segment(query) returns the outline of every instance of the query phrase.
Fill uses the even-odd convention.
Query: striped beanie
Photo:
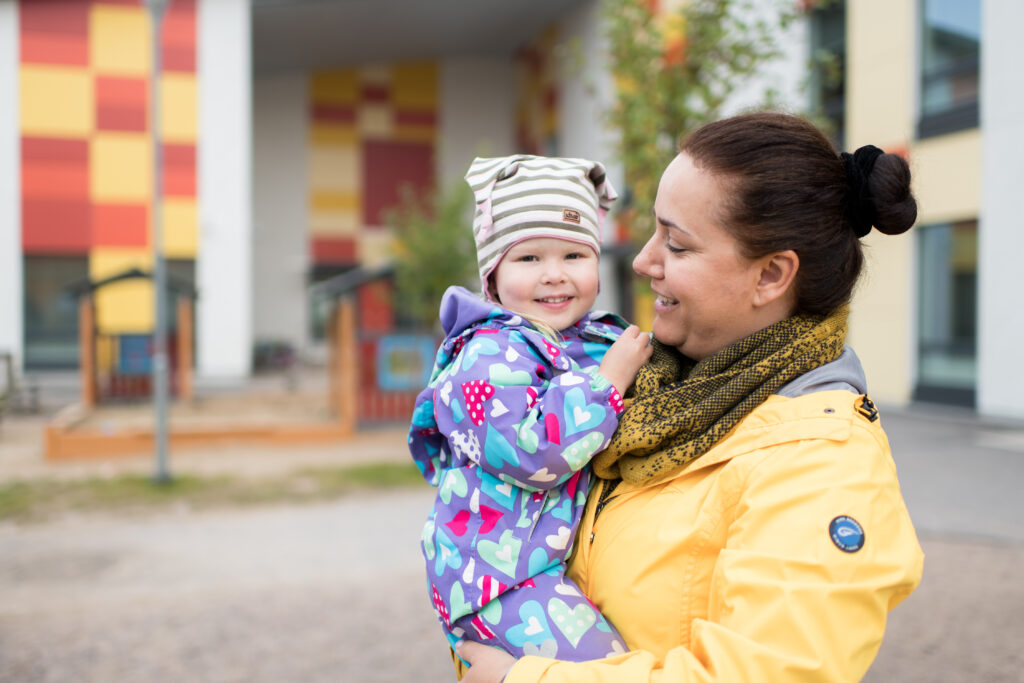
[[[604,217],[617,195],[606,177],[605,169],[600,163],[583,159],[515,155],[498,158],[476,158],[465,177],[475,196],[476,207],[473,225],[479,268],[484,296],[490,299],[487,280],[506,252],[517,243],[536,237],[552,237],[582,243],[600,254],[601,228]]]

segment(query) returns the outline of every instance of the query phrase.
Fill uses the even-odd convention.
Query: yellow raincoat
[[[524,657],[510,670],[505,683],[591,681],[751,682],[808,681],[857,681],[864,675],[880,647],[888,611],[910,594],[920,581],[924,559],[900,492],[888,442],[870,403],[848,390],[831,390],[795,397],[772,396],[740,422],[720,443],[667,482],[644,485],[621,484],[594,521],[600,490],[592,491],[568,573],[625,637],[630,653],[594,662],[568,663],[536,657]]]

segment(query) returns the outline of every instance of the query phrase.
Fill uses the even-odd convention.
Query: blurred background
[[[299,680],[440,680],[449,674],[428,606],[407,620],[408,604],[421,602],[416,538],[431,492],[381,493],[379,488],[410,484],[404,433],[415,394],[426,382],[438,336],[436,308],[449,283],[475,284],[471,197],[461,180],[473,157],[528,153],[601,159],[622,196],[605,227],[600,305],[650,328],[650,291],[632,275],[631,259],[650,228],[654,191],[680,135],[723,116],[763,106],[805,115],[828,132],[840,152],[871,143],[909,159],[920,208],[917,227],[902,237],[866,237],[867,270],[853,302],[850,334],[889,429],[909,506],[925,538],[933,579],[903,613],[873,674],[879,680],[1012,680],[1024,661],[998,638],[1019,630],[1021,541],[1016,490],[1024,473],[1024,309],[1016,292],[1024,233],[1016,198],[1024,184],[1024,94],[1019,73],[1024,2],[1004,0],[169,0],[156,44],[151,19],[157,0],[0,0],[0,545],[0,603],[0,680],[181,680]],[[166,311],[174,485],[160,494],[144,479],[153,445],[154,266],[165,262],[170,304]],[[190,511],[255,502],[311,502],[329,507],[276,508],[284,517],[193,518]],[[956,667],[944,652],[952,632],[961,643],[987,645]],[[102,528],[73,516],[81,509],[116,512]],[[404,655],[380,670],[366,661],[391,656],[390,641],[401,641]],[[374,492],[368,508],[346,502],[353,490]],[[374,519],[369,532],[337,519]],[[354,548],[381,561],[353,563]],[[154,82],[159,83],[159,111],[149,104]],[[275,662],[247,660],[249,647]],[[962,577],[988,594],[964,591]],[[154,206],[163,229],[155,240]]]
[[[164,20],[162,51],[163,251],[172,283],[195,300],[190,336],[196,388],[241,384],[265,368],[326,362],[327,320],[336,297],[356,296],[364,388],[387,392],[419,384],[419,340],[400,335],[381,352],[380,340],[407,330],[430,330],[438,288],[423,279],[440,267],[442,286],[457,276],[472,284],[468,205],[461,178],[473,156],[525,152],[601,159],[625,197],[607,228],[601,305],[645,322],[648,310],[628,266],[645,226],[659,171],[671,157],[676,137],[705,121],[762,104],[808,115],[828,130],[841,150],[871,143],[910,159],[921,209],[918,228],[902,239],[868,239],[868,273],[853,306],[852,341],[869,370],[874,398],[901,406],[918,400],[970,406],[983,415],[1024,417],[1024,367],[1016,347],[1024,337],[1024,316],[1013,285],[1024,236],[1015,207],[1024,134],[1016,66],[1023,56],[1013,31],[1022,9],[1009,0],[789,1],[555,0],[479,1],[172,0]],[[99,394],[127,398],[148,392],[146,349],[154,322],[153,289],[145,277],[109,280],[130,271],[152,272],[152,146],[147,96],[152,62],[148,11],[136,0],[0,0],[0,345],[6,382],[28,389],[76,382],[82,354],[79,319],[83,292],[93,300]],[[450,253],[450,259],[424,258],[408,286],[409,244],[425,232]],[[169,314],[171,366],[179,363],[176,308]],[[353,271],[370,274],[325,287],[317,285]]]

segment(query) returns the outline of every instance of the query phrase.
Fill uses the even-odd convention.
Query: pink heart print
[[[447,627],[450,627],[450,615],[448,609],[435,585],[431,583],[432,593],[432,600],[435,608]]]
[[[499,511],[484,505],[480,505],[480,514],[483,520],[480,529],[480,533],[485,534],[491,531],[504,514]]]
[[[624,403],[622,398],[617,389],[612,385],[609,399],[610,405],[615,413],[618,414],[622,413],[624,409]]]
[[[455,535],[461,537],[467,532],[467,523],[470,518],[470,512],[467,510],[460,510],[456,515],[454,519],[445,524]]]
[[[478,614],[472,619],[471,624],[476,631],[481,641],[482,640],[489,640],[495,637],[494,632],[484,622],[479,614]]]
[[[531,386],[526,389],[527,397],[527,410],[530,410],[537,403],[538,395],[538,391],[533,387]]]
[[[483,424],[485,419],[485,412],[483,407],[483,403],[494,395],[495,391],[495,387],[485,380],[480,379],[465,383],[461,385],[469,416],[474,425],[478,426]]]
[[[503,583],[494,577],[489,575],[483,575],[478,580],[477,585],[481,591],[481,595],[479,599],[480,607],[482,607],[508,589],[508,585]]]

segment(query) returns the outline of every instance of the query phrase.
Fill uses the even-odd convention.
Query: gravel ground
[[[418,489],[370,497],[360,496],[334,503],[197,513],[182,511],[167,516],[124,519],[96,515],[40,525],[0,528],[0,672],[0,681],[280,682],[285,681],[439,681],[451,678],[451,666],[424,590],[417,538],[433,492]]]
[[[96,513],[37,524],[0,524],[0,682],[62,681],[132,682],[337,681],[370,682],[454,680],[446,650],[425,595],[417,539],[433,493],[425,487],[374,495],[364,494],[329,503],[206,511],[177,510],[122,517]],[[889,411],[885,416],[905,494],[927,557],[922,586],[891,614],[886,639],[866,682],[1007,683],[1024,681],[1024,530],[1024,497],[1016,495],[1024,478],[1024,431],[1019,424],[1003,426]],[[282,450],[231,447],[171,454],[175,472],[245,472],[247,476],[272,476],[291,467],[405,459],[402,431],[368,433],[345,445]],[[0,482],[42,476],[72,478],[148,470],[150,459],[52,465],[39,461],[37,422],[6,421],[0,434]]]

